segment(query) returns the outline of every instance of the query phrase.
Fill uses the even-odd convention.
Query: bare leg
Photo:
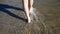
[[[30,0],[30,8],[33,7],[33,0]]]
[[[30,13],[34,12],[33,11],[33,0],[30,0]]]
[[[23,0],[24,2],[24,8],[26,16],[27,16],[28,22],[29,24],[31,22],[29,14],[29,9],[28,4],[28,0]]]
[[[31,21],[32,21],[34,17],[33,18],[34,14],[33,10],[34,12],[33,7],[33,0],[28,0],[30,1],[29,4],[30,4],[29,8],[30,12],[29,10]]]

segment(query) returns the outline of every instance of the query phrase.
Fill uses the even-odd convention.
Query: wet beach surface
[[[27,20],[25,16],[22,4],[22,0],[0,0],[0,34],[60,34],[60,0],[34,0],[34,6],[33,4],[34,8],[38,9],[36,11],[37,16],[39,21],[38,22],[34,20],[33,20],[31,24],[30,24],[26,22]]]

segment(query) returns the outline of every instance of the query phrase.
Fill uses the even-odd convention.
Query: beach
[[[28,24],[30,23],[27,23],[27,19],[24,12],[22,0],[0,0],[0,34],[60,34],[60,0],[34,0],[34,4],[33,7],[36,8],[36,12],[35,10],[38,20],[39,21],[33,20],[32,23]]]

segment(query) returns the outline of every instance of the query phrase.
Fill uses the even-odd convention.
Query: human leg
[[[34,7],[33,6],[33,0],[30,0],[30,8]]]
[[[31,13],[33,10],[33,0],[29,0],[30,2],[30,7],[29,5],[30,9],[29,7]]]
[[[28,4],[28,0],[23,0],[24,4],[24,8],[26,16],[27,16],[28,22],[29,24],[31,21],[29,14],[29,9]]]

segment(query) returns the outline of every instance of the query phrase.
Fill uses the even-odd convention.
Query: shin
[[[28,0],[23,0],[24,2],[24,7],[25,13],[27,17],[29,24],[31,22],[29,14],[29,9],[28,4]]]

